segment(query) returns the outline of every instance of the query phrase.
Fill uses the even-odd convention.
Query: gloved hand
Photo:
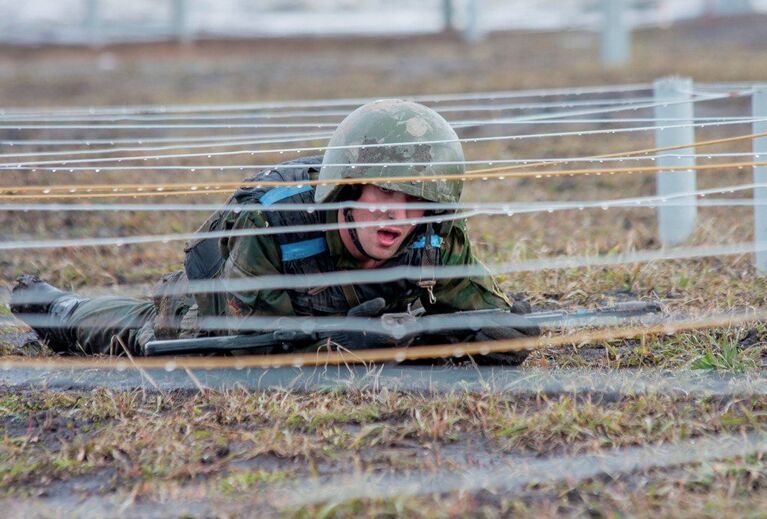
[[[397,339],[389,335],[380,333],[360,331],[340,331],[330,333],[328,338],[333,342],[339,344],[345,348],[351,350],[356,350],[378,348],[394,347],[398,345]],[[373,319],[381,316],[386,305],[384,298],[376,298],[360,304],[352,308],[347,312],[347,316],[357,318],[370,318],[371,324],[380,325],[380,319]]]
[[[442,343],[455,344],[488,341],[496,341],[535,336],[540,335],[540,328],[534,323],[522,315],[499,310],[481,310],[477,311],[458,312],[451,314],[428,316],[421,323],[426,324],[433,320],[438,323],[448,315],[460,328],[437,331],[423,334],[417,340],[417,344],[438,344]],[[492,364],[517,365],[524,361],[529,351],[518,351],[499,353],[492,353],[474,356],[474,360],[479,364]]]
[[[490,323],[475,332],[472,337],[468,338],[467,342],[492,341],[498,341],[528,337],[538,336],[541,332],[539,327],[521,315],[516,315],[520,323],[509,326],[506,322],[504,326],[493,326],[492,319]],[[518,351],[498,352],[492,352],[485,355],[477,355],[473,357],[476,363],[482,365],[519,365],[526,359],[529,354],[529,350],[516,350]]]

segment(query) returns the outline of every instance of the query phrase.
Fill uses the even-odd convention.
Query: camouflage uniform
[[[134,354],[139,352],[143,343],[153,338],[194,337],[205,333],[196,328],[201,316],[230,316],[346,315],[354,305],[380,297],[386,301],[385,312],[400,312],[419,299],[429,314],[490,308],[515,309],[490,276],[438,280],[428,279],[431,266],[470,266],[475,264],[464,221],[445,220],[440,224],[418,226],[397,254],[378,268],[408,266],[421,268],[425,279],[315,288],[254,290],[184,296],[164,295],[168,286],[181,293],[187,280],[233,280],[275,275],[304,275],[357,269],[358,263],[343,245],[338,230],[229,237],[220,239],[201,238],[186,247],[185,270],[165,277],[153,303],[127,299],[94,299],[78,303],[70,313],[61,316],[70,332],[82,329],[85,323],[98,332],[74,333],[80,350],[106,353],[114,349],[113,336],[118,336]],[[305,204],[337,201],[352,196],[338,185],[300,186],[301,181],[357,177],[463,175],[463,155],[457,138],[447,123],[427,107],[400,101],[381,101],[357,109],[340,125],[323,157],[311,157],[284,164],[248,179],[257,185],[237,190],[223,209],[211,215],[199,231],[241,230],[337,223],[338,211],[241,211],[239,204]],[[441,180],[426,182],[386,182],[378,185],[432,201],[458,202],[463,182]],[[398,146],[379,146],[392,142],[391,120],[400,131],[393,142],[425,142]],[[258,188],[261,181],[291,181],[285,187]],[[416,166],[390,164],[409,162],[424,163]]]

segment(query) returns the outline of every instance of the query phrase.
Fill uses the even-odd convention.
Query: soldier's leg
[[[142,343],[152,339],[152,325],[156,312],[152,302],[117,296],[107,296],[91,298],[83,298],[75,294],[61,291],[33,276],[23,276],[18,279],[11,298],[11,311],[26,322],[57,352],[108,353],[122,353],[122,344],[133,354],[138,354]]]
[[[69,351],[91,354],[124,354],[123,348],[127,348],[132,355],[140,355],[142,344],[153,338],[153,323],[156,313],[154,303],[120,296],[103,296],[80,301],[64,319],[64,325],[74,340]]]

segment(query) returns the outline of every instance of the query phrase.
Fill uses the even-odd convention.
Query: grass
[[[273,500],[273,493],[297,481],[321,481],[343,474],[429,474],[497,464],[514,457],[541,458],[765,430],[767,399],[748,395],[719,398],[648,395],[616,398],[598,394],[520,395],[485,393],[420,394],[385,391],[273,392],[153,392],[11,390],[0,386],[0,506],[27,503],[73,511],[61,495],[154,506],[200,504],[194,515],[242,515],[310,517],[470,517],[586,515],[593,516],[757,516],[766,506],[765,462],[762,456],[572,481],[543,482],[512,492],[493,491],[331,502],[299,508]],[[64,49],[0,50],[0,63],[15,72],[0,83],[0,106],[205,103],[319,97],[355,97],[651,81],[666,74],[690,75],[699,81],[765,80],[767,73],[762,47],[763,17],[718,25],[688,24],[669,30],[644,30],[634,33],[634,61],[627,69],[603,70],[596,60],[597,37],[590,34],[498,34],[473,47],[449,38],[419,38],[414,40],[312,41],[201,43],[186,48],[158,45],[91,50]],[[523,294],[537,308],[568,308],[608,303],[627,297],[661,301],[670,313],[691,316],[763,307],[767,278],[756,275],[749,256],[729,256],[617,266],[516,273],[498,276],[505,291]],[[545,257],[625,253],[658,247],[655,213],[650,209],[601,210],[474,218],[469,226],[475,253],[486,263],[519,262]],[[732,374],[761,373],[767,330],[762,322],[751,326],[636,338],[533,352],[523,367],[661,370],[670,375],[689,368]],[[183,256],[180,242],[154,245],[4,252],[0,261],[0,278],[8,289],[20,272],[38,273],[63,288],[75,290],[154,284],[161,274],[181,267]],[[194,231],[206,216],[198,213],[71,213],[0,213],[4,239],[40,239]],[[467,182],[464,199],[478,202],[600,199],[654,194],[653,175],[614,176]],[[648,133],[494,141],[466,145],[467,159],[585,156],[654,146]],[[746,208],[705,208],[688,246],[745,242],[752,239],[752,215]],[[71,175],[7,171],[2,184],[180,181],[179,173],[155,171]],[[752,174],[738,169],[698,174],[699,188],[733,185]],[[699,115],[748,114],[746,98],[700,105]],[[700,140],[739,134],[744,128],[708,127],[695,132]],[[101,52],[111,52],[118,65],[114,71],[91,72]],[[239,180],[242,175],[201,168],[193,178]],[[749,152],[746,142],[712,147],[711,152]],[[12,340],[0,339],[0,355],[25,353]],[[210,165],[241,164],[245,157],[210,159]],[[257,161],[274,162],[292,158],[277,153],[260,156]],[[524,127],[531,132],[554,131],[550,125]],[[8,130],[0,138],[19,138]],[[27,145],[18,151],[42,151]],[[190,197],[178,202],[210,200]]]
[[[323,478],[353,470],[363,473],[449,470],[465,466],[493,466],[492,460],[507,456],[534,456],[596,452],[606,448],[669,442],[715,434],[764,430],[767,419],[767,397],[712,399],[641,395],[613,400],[594,395],[508,397],[497,393],[429,395],[389,392],[351,392],[345,395],[247,392],[243,390],[224,392],[156,394],[99,390],[92,393],[13,392],[0,391],[0,423],[6,432],[0,443],[0,498],[55,494],[69,483],[89,476],[100,481],[99,492],[139,489],[134,497],[151,501],[170,491],[177,493],[194,488],[208,501],[226,498],[235,502],[248,502],[275,513],[274,504],[260,499],[258,489],[279,488],[297,478]],[[370,511],[389,506],[410,508],[409,498],[400,503],[344,503],[326,510],[335,517],[356,510]],[[754,458],[746,470],[738,464],[730,477],[745,481],[748,473],[765,470],[762,458]],[[688,491],[697,492],[702,483],[695,483]],[[293,514],[311,513],[287,509]]]

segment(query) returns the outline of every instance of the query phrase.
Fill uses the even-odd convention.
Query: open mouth
[[[385,247],[391,246],[398,241],[401,234],[401,231],[395,228],[388,227],[377,230],[377,236],[379,244]]]

